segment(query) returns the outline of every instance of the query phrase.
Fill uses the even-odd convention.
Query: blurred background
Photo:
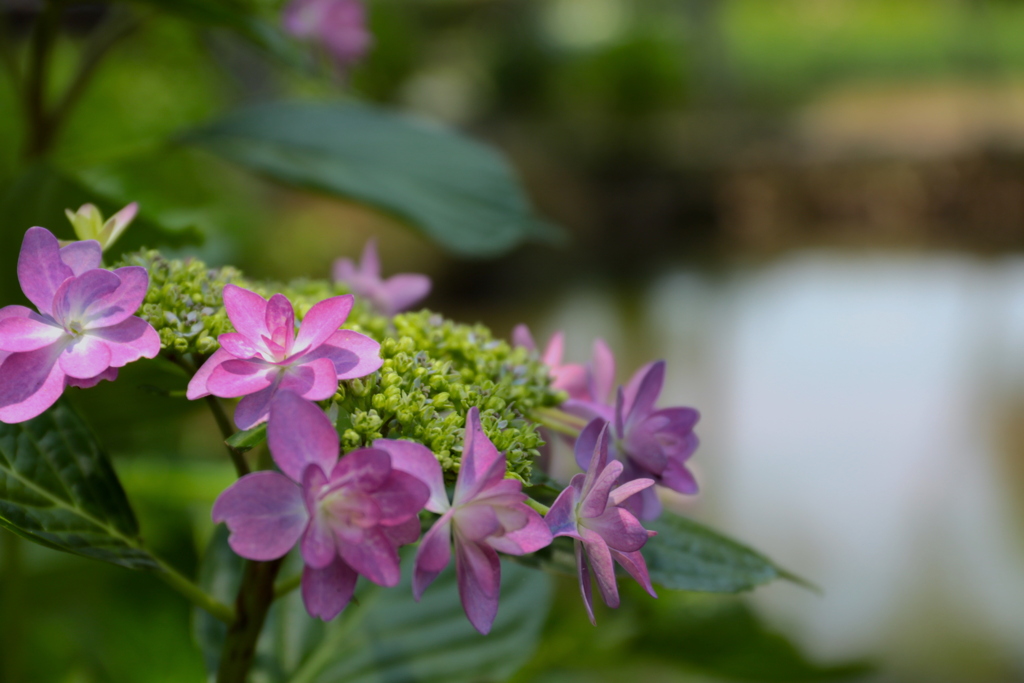
[[[529,322],[539,340],[564,329],[571,361],[586,362],[595,336],[616,350],[620,382],[652,357],[669,361],[663,404],[700,408],[699,496],[668,504],[752,545],[821,588],[821,595],[785,583],[761,589],[744,602],[667,593],[655,604],[631,593],[619,613],[599,612],[596,631],[586,623],[573,582],[564,583],[539,653],[517,681],[713,680],[700,664],[702,655],[733,680],[827,680],[854,672],[836,664],[872,661],[871,681],[1024,681],[1024,149],[1024,3],[1001,0],[368,0],[371,52],[345,75],[283,69],[229,34],[157,12],[115,46],[100,65],[49,156],[52,164],[90,188],[139,202],[154,220],[180,238],[178,250],[264,278],[327,277],[333,258],[358,255],[367,237],[377,236],[386,273],[426,272],[435,280],[428,306],[460,321],[481,321],[505,337],[517,322]],[[566,229],[566,246],[526,245],[496,260],[457,259],[383,214],[316,193],[284,189],[166,138],[234,106],[286,97],[331,98],[340,94],[389,106],[460,129],[507,154],[542,216]],[[37,548],[3,533],[1,669],[11,681],[182,681],[202,679],[202,661],[188,639],[186,605],[150,577]],[[194,563],[210,532],[208,504],[232,477],[208,415],[138,386],[181,379],[133,379],[130,367],[123,381],[74,396],[115,458],[150,541]],[[9,82],[0,80],[0,177],[5,184],[3,268],[12,267],[26,216],[49,210],[54,231],[69,231],[60,212],[81,202],[59,182],[25,191],[21,120]],[[106,5],[78,3],[54,58],[56,72],[108,18]],[[31,25],[39,3],[3,0],[12,41]],[[718,652],[731,629],[760,634],[751,650]],[[202,245],[185,244],[193,227],[206,235]]]

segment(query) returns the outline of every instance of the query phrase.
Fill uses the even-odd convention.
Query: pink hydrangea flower
[[[624,462],[622,481],[650,477],[657,484],[684,494],[695,494],[698,490],[697,482],[686,463],[699,446],[699,440],[693,431],[700,416],[697,410],[688,407],[654,408],[663,387],[665,374],[665,361],[652,362],[639,369],[625,387],[618,388],[614,403],[609,404],[614,375],[614,361],[609,351],[602,361],[596,353],[590,382],[595,400],[569,400],[562,406],[565,411],[590,419],[600,418],[611,423],[614,429],[610,449],[614,457]],[[662,507],[654,489],[650,487],[629,502],[629,508],[643,520],[654,519],[660,515]],[[577,461],[583,470],[589,467],[589,452],[576,449]]]
[[[349,330],[340,330],[353,304],[353,295],[338,296],[319,302],[310,309],[297,333],[294,312],[289,299],[277,293],[269,301],[254,292],[230,284],[224,287],[223,299],[227,315],[237,332],[219,335],[220,348],[206,361],[189,383],[187,397],[193,400],[212,394],[223,398],[243,397],[236,408],[234,419],[239,429],[248,429],[266,420],[273,397],[280,390],[291,391],[310,401],[326,400],[336,393],[339,380],[362,377],[380,369],[379,344],[365,335]]]
[[[229,544],[236,553],[248,559],[264,561],[281,558],[298,542],[303,560],[302,595],[309,615],[326,620],[335,618],[350,601],[359,574],[382,586],[395,586],[400,578],[398,546],[417,541],[420,529],[418,515],[430,495],[427,486],[415,477],[394,467],[389,453],[379,446],[352,451],[339,459],[339,437],[325,414],[316,406],[288,391],[281,391],[272,402],[267,438],[270,451],[281,472],[259,471],[240,478],[220,495],[211,510],[214,523],[225,522],[230,530]],[[437,464],[429,450],[425,456]]]
[[[483,432],[477,407],[468,411],[462,459],[453,498],[449,503],[440,465],[425,446],[405,441],[375,442],[375,447],[386,449],[391,454],[394,467],[416,476],[430,488],[430,496],[425,509],[442,515],[423,538],[416,556],[413,583],[414,597],[418,600],[424,591],[449,563],[454,542],[457,578],[461,600],[469,621],[482,634],[489,632],[497,612],[500,586],[500,562],[497,552],[520,555],[536,551],[550,544],[552,536],[543,519],[523,502],[527,497],[519,480],[505,479],[506,461]]]
[[[102,254],[99,243],[91,240],[60,247],[57,239],[46,228],[34,227],[26,232],[18,262],[18,275],[23,291],[39,312],[17,305],[0,308],[0,422],[15,423],[33,418],[53,405],[68,385],[90,387],[102,380],[116,378],[116,369],[143,357],[154,358],[160,351],[159,336],[149,323],[133,315],[142,303],[148,289],[148,275],[143,267],[127,267],[111,271],[98,268]]]
[[[384,315],[391,316],[408,309],[428,295],[431,289],[431,279],[423,274],[398,274],[382,280],[380,273],[380,264],[375,240],[371,239],[365,245],[360,264],[356,265],[352,260],[345,258],[336,260],[333,267],[333,280],[348,284],[356,295],[367,299]]]
[[[596,418],[585,427],[576,443],[577,460],[584,459],[591,465],[585,474],[576,474],[569,485],[558,497],[546,515],[546,521],[553,535],[573,537],[582,596],[591,622],[596,623],[593,611],[591,571],[604,601],[609,607],[616,608],[620,605],[614,563],[618,563],[653,596],[657,597],[651,584],[645,560],[640,551],[647,539],[655,533],[644,529],[636,517],[623,506],[628,499],[644,490],[650,490],[654,483],[652,479],[633,479],[615,488],[623,472],[623,464],[615,460],[609,461],[608,448],[609,424]]]
[[[284,9],[283,20],[284,29],[297,38],[308,40],[322,46],[332,58],[339,69],[344,70],[361,60],[373,44],[373,38],[367,27],[365,8],[361,0],[294,0]]]
[[[589,399],[588,386],[588,372],[585,366],[578,364],[563,364],[564,348],[564,333],[558,330],[550,339],[541,357],[541,361],[549,367],[552,380],[552,387],[557,390],[566,391],[572,399]],[[520,324],[514,328],[512,336],[514,346],[525,348],[530,351],[536,351],[537,347],[529,329],[525,324]]]

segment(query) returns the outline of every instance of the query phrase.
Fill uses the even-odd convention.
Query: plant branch
[[[220,602],[208,594],[193,582],[186,578],[176,570],[158,558],[153,557],[158,566],[157,575],[163,580],[197,606],[203,609],[219,620],[230,625],[235,619],[235,612],[231,607]]]
[[[39,157],[47,152],[53,141],[53,129],[52,122],[46,108],[49,64],[56,38],[61,9],[57,0],[48,0],[38,18],[32,35],[25,89],[25,104],[26,124],[28,136],[25,149],[25,156],[30,159]]]
[[[219,428],[225,440],[232,436],[235,432],[218,398],[209,394],[205,399],[213,414]],[[239,477],[243,476],[250,473],[251,469],[244,456],[243,452],[225,443],[227,449]]]
[[[218,683],[245,683],[255,656],[256,645],[268,611],[275,597],[274,582],[283,562],[283,558],[267,562],[247,561],[241,585],[236,598],[236,617],[229,626],[222,650],[216,681]]]
[[[274,599],[276,600],[281,598],[293,591],[301,585],[302,574],[300,573],[283,580],[277,583],[274,588]]]

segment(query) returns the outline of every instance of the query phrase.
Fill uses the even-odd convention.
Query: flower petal
[[[325,358],[319,358],[306,362],[302,362],[287,369],[283,375],[280,388],[298,395],[309,401],[321,401],[331,398],[338,390],[338,380],[333,362]]]
[[[137,312],[142,304],[148,289],[149,276],[145,268],[134,266],[115,269],[112,273],[119,279],[119,284],[115,290],[104,296],[91,302],[84,312],[83,322],[85,329],[94,329],[112,326],[124,321]]]
[[[609,493],[623,471],[623,464],[617,460],[607,464],[597,477],[593,480],[589,492],[585,485],[579,511],[579,516],[583,518],[596,518],[604,513],[608,504]]]
[[[141,358],[155,358],[160,352],[161,344],[159,336],[155,329],[146,321],[136,316],[132,316],[118,324],[108,327],[100,328],[87,331],[85,336],[101,339],[110,350],[111,356],[110,365],[115,368],[122,367]]]
[[[592,530],[583,527],[580,529],[587,556],[604,602],[610,607],[617,608],[620,604],[615,575],[614,565],[609,547],[601,536]]]
[[[211,394],[207,385],[210,376],[217,367],[226,361],[236,359],[233,355],[225,349],[221,348],[216,351],[199,369],[190,381],[187,389],[186,396],[188,400],[196,400]]]
[[[82,275],[85,271],[101,267],[102,257],[102,248],[98,241],[90,239],[73,242],[59,250],[59,256],[62,262],[71,269],[74,276]]]
[[[207,389],[214,395],[224,398],[234,398],[244,396],[258,392],[270,386],[281,370],[278,366],[271,365],[259,360],[247,360],[231,359],[223,362],[213,369],[207,382]]]
[[[553,334],[549,341],[541,358],[542,362],[553,369],[560,366],[564,355],[564,334],[561,330]]]
[[[676,491],[680,493],[692,495],[698,493],[699,488],[696,480],[692,472],[686,467],[684,463],[674,459],[668,461],[659,483],[668,488]]]
[[[574,545],[580,589],[583,600],[590,622],[596,626],[596,621],[593,610],[592,584],[587,559],[582,541],[576,540]]]
[[[63,372],[70,377],[81,379],[86,379],[94,377],[110,367],[111,355],[110,349],[102,340],[86,335],[82,335],[65,348],[59,359],[60,366]]]
[[[594,340],[592,351],[592,359],[590,367],[590,383],[589,390],[591,399],[596,402],[606,404],[611,401],[615,383],[615,364],[614,355],[609,347],[601,338]]]
[[[327,477],[319,467],[310,465],[302,475],[302,489],[306,507],[310,514],[310,520],[301,539],[300,551],[306,565],[319,569],[326,567],[331,564],[338,555],[335,535],[328,522],[327,516],[317,505],[317,493],[327,481]]]
[[[637,551],[625,553],[612,549],[610,551],[613,558],[617,562],[653,597],[658,597],[652,586],[645,560],[641,552]]]
[[[445,514],[424,534],[416,554],[413,581],[413,597],[418,601],[422,595],[423,591],[429,586],[450,562],[451,554],[451,514]]]
[[[660,360],[649,363],[638,370],[624,389],[624,398],[623,415],[628,416],[627,421],[639,420],[654,410],[654,406],[663,388],[665,371],[665,361]]]
[[[342,558],[357,571],[371,581],[381,586],[392,587],[400,582],[400,570],[399,559],[395,546],[379,526],[364,530],[361,543],[339,543],[339,552]]]
[[[270,418],[267,430],[268,445],[274,461],[285,475],[297,482],[301,482],[308,465],[315,465],[324,472],[331,472],[338,460],[339,442],[337,433],[327,417],[319,407],[290,392],[282,391],[277,393],[270,406]]]
[[[514,327],[512,334],[512,338],[513,346],[524,348],[530,351],[536,350],[536,345],[528,326],[524,324],[519,324]]]
[[[634,495],[654,485],[655,480],[647,478],[632,479],[612,490],[608,497],[608,505],[620,506],[628,499]]]
[[[233,333],[225,333],[218,336],[218,340],[223,350],[227,351],[233,357],[239,359],[250,359],[260,354],[261,349],[254,345],[245,335],[235,332]]]
[[[236,426],[241,430],[250,429],[263,422],[268,420],[271,403],[277,392],[276,387],[272,385],[262,390],[242,398],[236,406],[233,418]]]
[[[578,474],[573,477],[571,485],[565,488],[556,499],[545,516],[545,520],[550,530],[554,536],[568,536],[577,537],[578,533],[575,512],[577,501],[578,492],[582,488],[583,474]]]
[[[236,331],[248,338],[252,343],[258,345],[263,336],[269,336],[269,332],[266,328],[266,315],[267,301],[254,292],[242,288],[232,284],[224,286],[223,295],[223,301],[228,317]]]
[[[379,355],[380,346],[378,342],[362,334],[349,330],[340,330],[335,332],[322,344],[303,356],[303,360],[321,358],[328,358],[334,363],[338,380],[364,377],[380,368],[384,362]]]
[[[95,377],[82,379],[76,378],[66,377],[65,382],[67,387],[73,387],[85,389],[91,388],[97,385],[102,381],[115,381],[118,376],[118,368],[110,367]]]
[[[333,488],[344,486],[351,487],[357,490],[370,493],[375,492],[387,481],[391,473],[390,456],[384,451],[371,448],[364,448],[352,451],[339,460],[330,473],[330,481]]]
[[[497,612],[500,589],[500,561],[495,550],[488,545],[462,541],[456,534],[456,571],[461,601],[467,617],[476,630],[485,635],[490,631]]]
[[[376,243],[376,239],[370,238],[364,246],[359,267],[361,275],[368,278],[376,279],[380,279],[380,263]]]
[[[453,507],[453,526],[458,536],[466,541],[474,543],[482,542],[488,537],[498,532],[501,527],[497,514],[494,508],[488,505],[469,505]]]
[[[506,470],[505,458],[495,447],[483,431],[479,416],[479,409],[474,406],[467,413],[464,437],[464,448],[453,500],[455,506],[472,499],[483,489],[502,480]]]
[[[648,533],[633,514],[620,507],[608,507],[600,517],[586,519],[582,523],[586,529],[593,531],[600,535],[609,548],[625,552],[632,552],[640,550],[648,539]]]
[[[429,488],[429,498],[425,505],[427,510],[440,514],[447,510],[450,506],[444,484],[443,471],[436,457],[430,449],[419,443],[403,440],[379,439],[374,441],[373,447],[385,451],[390,455],[392,468],[413,475]]]
[[[394,315],[409,308],[427,296],[431,290],[433,284],[428,276],[420,274],[398,274],[389,278],[382,283],[378,298],[387,303],[381,311],[387,315]]]
[[[603,468],[604,462],[593,463],[595,454],[601,455],[597,452],[600,438],[604,432],[607,422],[598,418],[593,418],[581,431],[575,442],[574,454],[577,465],[586,472]],[[605,445],[604,455],[607,459],[607,445]],[[607,439],[605,434],[605,444]]]
[[[380,523],[384,525],[394,525],[416,516],[423,508],[429,496],[429,490],[426,485],[413,475],[398,470],[392,469],[391,473],[373,496],[380,509]]]
[[[420,521],[418,516],[413,516],[403,522],[392,525],[382,525],[382,529],[391,541],[396,547],[410,544],[419,540],[421,529]]]
[[[330,298],[316,303],[303,318],[294,347],[296,353],[314,350],[329,339],[341,326],[346,320],[355,300],[352,295],[344,295]]]
[[[19,352],[32,351],[54,344],[65,335],[63,328],[51,321],[23,307],[17,307],[25,310],[25,315],[21,315],[19,311],[0,318],[0,350],[11,352]]]
[[[548,546],[552,542],[553,536],[551,531],[543,518],[536,512],[525,505],[520,504],[521,510],[526,513],[527,521],[525,525],[513,531],[507,532],[504,536],[488,539],[488,543],[497,551],[512,555],[521,555],[531,553]]]
[[[13,353],[7,356],[0,365],[0,421],[11,424],[22,422],[37,416],[52,406],[62,394],[65,387],[65,375],[57,361],[61,348],[59,344],[29,352]]]
[[[308,566],[304,568],[301,586],[303,601],[308,613],[312,617],[330,621],[337,617],[351,601],[359,575],[338,556],[334,561],[326,567],[319,569]]]
[[[102,309],[103,301],[117,290],[121,283],[120,278],[111,271],[100,269],[86,271],[83,275],[66,279],[58,288],[53,300],[53,316],[57,322],[65,326],[73,323],[84,324],[90,320],[93,313]]]
[[[277,293],[272,296],[268,302],[265,313],[265,324],[269,337],[273,344],[284,349],[286,354],[290,354],[295,340],[295,314],[291,303],[284,295]]]
[[[267,471],[261,471],[245,475],[220,494],[213,506],[212,517],[215,523],[225,522],[230,530],[229,544],[238,555],[253,560],[266,561],[282,557],[292,548],[302,535],[309,521],[309,515],[299,486],[279,473]]]
[[[55,236],[43,227],[32,227],[27,231],[23,240],[17,266],[18,278],[23,292],[42,314],[51,314],[55,294],[62,283],[69,278],[74,276],[73,270],[61,260],[59,243]]]

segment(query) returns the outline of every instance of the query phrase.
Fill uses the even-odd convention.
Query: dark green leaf
[[[236,111],[219,121],[188,134],[184,139],[230,160],[291,185],[319,190],[374,206],[404,220],[447,249],[466,256],[491,256],[505,252],[529,239],[557,239],[559,231],[535,218],[526,196],[510,166],[497,151],[444,128],[365,105],[281,102]]]
[[[693,521],[676,515],[667,514],[647,525],[651,530],[658,531],[658,535],[650,539],[643,549],[652,580],[655,584],[672,589],[721,593],[733,593],[748,590],[780,578],[806,583],[777,566],[762,554]]]
[[[141,548],[137,522],[123,490],[106,456],[82,421],[63,401],[37,418],[15,425],[0,424],[0,524],[26,538],[49,547],[133,568],[154,567],[153,560]]]
[[[266,441],[266,422],[245,431],[237,432],[227,439],[226,443],[233,448],[243,452],[248,451],[258,446]]]
[[[502,565],[502,596],[498,616],[489,636],[480,636],[467,621],[460,604],[454,571],[449,567],[427,591],[419,604],[412,599],[410,583],[412,553],[408,553],[403,566],[404,581],[394,588],[380,588],[361,579],[356,599],[336,621],[326,624],[307,616],[298,590],[273,605],[257,649],[254,679],[294,683],[456,683],[489,680],[498,681],[509,677],[533,655],[552,599],[552,579],[544,573],[508,563]],[[225,530],[220,527],[203,562],[200,580],[204,588],[223,601],[232,601],[244,563],[228,549]],[[201,611],[196,611],[196,632],[210,670],[215,672],[225,631],[224,626]],[[285,577],[301,571],[301,562],[292,555],[281,573]]]

